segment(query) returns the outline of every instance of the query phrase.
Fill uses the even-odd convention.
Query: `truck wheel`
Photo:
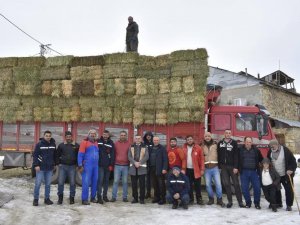
[[[76,174],[75,181],[78,186],[82,186],[82,176],[80,172],[76,170]]]
[[[59,166],[55,166],[53,172],[53,174],[51,180],[52,185],[53,184],[57,184],[58,182],[59,170]]]

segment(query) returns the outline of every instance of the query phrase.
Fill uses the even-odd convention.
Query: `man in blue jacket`
[[[114,159],[115,152],[114,148],[114,144],[112,140],[110,138],[110,133],[108,130],[104,130],[103,135],[97,140],[99,151],[99,166],[97,190],[97,199],[99,204],[103,204],[103,201],[108,202],[110,201],[107,197],[108,187],[109,182],[110,172],[113,171]]]
[[[55,141],[52,137],[52,133],[48,130],[44,132],[44,135],[36,145],[35,148],[33,155],[33,166],[36,172],[36,176],[34,190],[34,195],[33,206],[38,206],[40,187],[43,180],[44,180],[45,184],[45,198],[44,202],[46,205],[50,205],[54,203],[50,200],[50,191],[51,179],[55,163],[55,156],[56,146]]]
[[[188,177],[182,173],[180,168],[176,166],[175,165],[172,169],[172,173],[170,173],[167,182],[167,188],[168,192],[167,197],[168,202],[173,204],[172,209],[177,209],[178,207],[179,200],[181,200],[181,204],[184,209],[188,209],[189,199],[189,188],[190,186]]]

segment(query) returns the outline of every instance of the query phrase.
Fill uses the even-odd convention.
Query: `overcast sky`
[[[182,49],[206,48],[209,55],[209,65],[218,67],[236,72],[247,69],[250,74],[264,76],[280,69],[295,80],[297,91],[300,92],[300,0],[153,0],[149,1],[137,0],[42,0],[0,0],[0,13],[8,18],[35,38],[45,44],[52,44],[52,48],[65,55],[97,55],[106,53],[121,52],[125,51],[125,31],[127,24],[127,18],[130,14],[138,24],[140,29],[139,40],[139,53],[145,55],[159,55]],[[39,52],[39,44],[30,39],[10,24],[0,16],[1,33],[0,38],[0,57],[17,56],[33,56]],[[46,56],[56,55],[52,53]]]

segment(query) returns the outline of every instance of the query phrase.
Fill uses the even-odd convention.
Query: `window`
[[[255,131],[256,129],[255,125],[256,123],[255,119],[255,114],[238,113],[236,116],[236,129],[239,131]]]
[[[215,130],[222,130],[222,131],[227,129],[231,129],[231,116],[228,114],[219,114],[217,115],[218,114],[214,115],[214,122]]]
[[[236,98],[238,99],[234,99],[233,102],[235,106],[246,106],[247,104],[247,100],[244,98]]]
[[[30,150],[34,149],[35,141],[34,143],[35,131],[35,126],[32,122],[32,124],[20,124],[19,144],[19,150]]]

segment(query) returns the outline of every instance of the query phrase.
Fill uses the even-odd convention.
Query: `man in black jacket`
[[[74,204],[74,199],[76,190],[75,179],[76,173],[77,159],[79,148],[79,144],[74,142],[73,141],[72,134],[70,131],[66,131],[65,134],[65,142],[62,143],[58,145],[56,159],[59,166],[58,185],[58,204],[62,204],[63,202],[63,198],[64,186],[66,178],[68,177],[69,182],[70,186],[70,204]]]
[[[231,180],[232,180],[234,187],[237,200],[240,207],[245,207],[242,201],[242,195],[239,181],[238,172],[238,168],[239,154],[237,142],[231,138],[231,130],[227,129],[224,134],[224,139],[219,142],[217,147],[218,151],[218,164],[221,170],[221,179],[226,191],[228,201],[227,208],[231,208],[232,206],[232,199]]]
[[[133,22],[133,17],[129,16],[128,19],[128,25],[126,29],[126,51],[129,52],[137,52],[138,46],[138,36],[139,30],[138,25],[134,20]]]
[[[160,140],[159,137],[155,136],[154,135],[153,140],[154,145],[152,148],[149,152],[149,157],[148,164],[150,168],[151,183],[152,183],[154,190],[154,198],[152,202],[153,203],[157,203],[161,205],[165,204],[166,202],[166,194],[165,177],[168,167],[168,160],[166,148],[160,144]]]
[[[143,138],[143,141],[146,146],[147,146],[148,150],[148,152],[151,151],[151,150],[153,146],[153,136],[152,132],[148,131],[150,132],[146,132]],[[151,186],[150,169],[148,168],[147,167],[146,184],[146,193],[145,198],[148,199],[146,198],[151,198]]]
[[[33,206],[38,206],[40,187],[42,183],[43,179],[45,183],[45,198],[44,202],[46,205],[50,205],[54,203],[50,200],[50,191],[51,179],[55,163],[55,156],[56,146],[55,141],[52,137],[52,133],[48,130],[44,132],[44,137],[40,139],[39,143],[36,144],[33,154],[33,166],[36,172],[35,184],[34,189],[34,195]]]
[[[102,137],[97,140],[98,144],[99,152],[99,170],[98,181],[97,196],[99,205],[105,203],[102,201],[109,202],[109,200],[107,197],[108,188],[110,173],[113,169],[115,154],[114,144],[112,140],[110,138],[110,133],[108,130],[104,130],[103,135]],[[102,193],[102,189],[103,187],[103,191]]]
[[[280,181],[283,186],[285,190],[286,199],[287,211],[291,211],[292,209],[293,202],[294,198],[294,194],[292,189],[293,181],[293,177],[295,173],[297,166],[296,160],[294,156],[288,148],[284,146],[280,145],[276,139],[272,139],[269,144],[270,148],[267,155],[270,160],[271,160],[273,166],[281,178]],[[277,207],[282,207],[282,200],[281,191],[277,189],[276,195],[276,199]],[[292,184],[290,181],[291,178]]]

